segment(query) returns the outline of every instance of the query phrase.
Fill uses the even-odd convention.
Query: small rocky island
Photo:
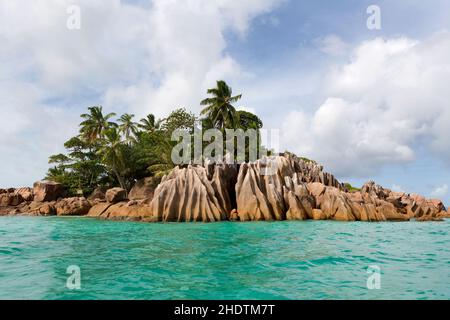
[[[341,183],[331,174],[324,172],[322,166],[289,153],[270,157],[271,162],[276,164],[276,173],[266,176],[263,171],[269,162],[265,159],[239,165],[216,165],[176,167],[160,181],[153,177],[137,181],[129,193],[122,188],[113,188],[108,190],[96,189],[90,197],[65,197],[66,190],[61,184],[50,181],[35,182],[34,188],[0,189],[0,215],[57,216],[84,216],[103,219],[151,222],[195,222],[248,221],[317,220],[357,221],[377,222],[384,221],[437,221],[450,216],[441,200],[427,199],[420,195],[394,192],[369,181],[359,190],[348,190],[347,186]]]
[[[44,181],[36,182],[32,188],[0,189],[0,215],[65,216],[84,216],[105,219],[159,222],[273,221],[294,220],[383,221],[436,221],[450,216],[442,201],[426,199],[419,195],[394,192],[369,181],[360,190],[339,182],[332,174],[327,173],[314,161],[288,153],[274,155],[270,152],[258,152],[267,149],[259,138],[264,122],[255,114],[237,109],[231,104],[241,99],[242,95],[233,96],[232,88],[222,79],[206,93],[210,96],[199,103],[205,107],[198,117],[182,108],[174,110],[167,118],[157,120],[152,113],[138,122],[133,122],[134,114],[124,114],[114,122],[115,113],[104,114],[101,106],[88,107],[88,113],[81,115],[79,135],[71,138],[65,143],[66,153],[50,156],[49,163],[55,166],[50,168]],[[175,166],[172,155],[176,142],[172,140],[173,132],[180,131],[191,140],[197,137],[196,128],[202,133],[207,130],[253,132],[253,144],[248,141],[241,145],[246,157],[244,164],[205,164],[210,157],[202,157],[199,162],[189,160],[176,163],[203,163],[203,165],[185,165]],[[256,161],[257,157],[250,157],[250,149],[261,154],[271,154]],[[239,153],[239,146],[234,146],[222,159]],[[202,143],[211,141],[207,139],[200,141],[200,151],[210,148]],[[224,136],[218,138],[219,145],[228,143]],[[219,160],[223,153],[214,154]],[[189,141],[187,150],[192,149]],[[239,163],[234,161],[224,161],[228,163]]]

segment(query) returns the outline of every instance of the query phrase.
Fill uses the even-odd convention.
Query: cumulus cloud
[[[231,79],[240,75],[240,65],[226,51],[225,32],[233,32],[244,38],[253,18],[269,11],[284,0],[251,0],[238,2],[231,0],[154,0],[145,5],[138,5],[118,0],[93,1],[81,0],[38,0],[34,1],[0,1],[0,97],[0,111],[2,115],[0,119],[0,185],[9,186],[27,184],[42,177],[47,168],[47,158],[50,153],[60,151],[63,142],[77,131],[78,116],[88,105],[103,104],[108,111],[131,112],[139,116],[152,112],[159,116],[165,115],[170,109],[179,106],[196,109],[207,88],[220,78]],[[66,10],[71,5],[78,5],[81,9],[81,30],[69,30],[66,26],[68,15]],[[33,166],[29,164],[31,158],[35,160]]]
[[[369,176],[387,164],[412,162],[415,158],[416,151],[420,146],[425,148],[450,164],[450,107],[448,97],[448,84],[450,80],[450,32],[442,32],[422,41],[417,41],[406,38],[385,39],[379,38],[364,42],[356,47],[352,52],[349,63],[333,67],[323,84],[324,103],[311,113],[302,108],[289,113],[283,125],[283,141],[286,148],[321,161],[333,172],[342,176]]]

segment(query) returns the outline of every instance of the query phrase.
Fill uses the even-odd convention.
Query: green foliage
[[[166,132],[170,137],[175,130],[185,130],[192,133],[197,119],[195,115],[189,112],[184,108],[178,108],[170,114],[167,118],[162,120],[161,129]]]
[[[50,156],[49,162],[52,166],[48,171],[46,178],[64,184],[71,195],[78,195],[80,190],[85,195],[89,195],[97,187],[107,187],[120,186],[129,191],[136,180],[150,176],[162,177],[175,167],[171,159],[172,149],[178,143],[171,140],[172,133],[176,130],[184,130],[192,134],[198,121],[195,115],[184,108],[179,108],[170,113],[168,118],[157,120],[152,113],[134,123],[134,114],[123,114],[114,122],[115,112],[104,115],[102,106],[88,107],[88,112],[81,115],[79,135],[68,140],[64,145],[68,152]],[[218,81],[216,88],[207,90],[210,97],[200,103],[206,107],[201,113],[201,121],[203,129],[216,128],[223,130],[228,128],[245,130],[250,129],[260,130],[263,125],[262,121],[254,114],[244,111],[237,111],[232,104],[241,99],[241,95],[233,96],[231,88],[223,81]]]
[[[201,106],[207,106],[201,111],[201,115],[206,116],[209,120],[214,128],[224,130],[227,128],[236,128],[238,124],[238,117],[236,112],[236,108],[232,105],[241,99],[243,95],[232,96],[232,88],[227,85],[226,82],[221,80],[222,81],[217,81],[217,86],[207,90],[207,93],[213,97],[205,99],[201,102]]]
[[[349,192],[357,192],[362,190],[359,188],[354,187],[349,183],[345,183],[344,186]]]
[[[123,114],[118,121],[120,123],[119,128],[120,133],[124,134],[125,139],[128,143],[132,143],[138,131],[138,124],[134,122],[133,121],[134,115],[130,114]]]
[[[138,124],[138,128],[142,130],[143,131],[148,132],[150,133],[156,131],[154,130],[159,130],[161,126],[162,120],[160,120],[156,121],[155,116],[152,114],[150,114],[146,116],[146,118],[141,119]]]
[[[67,155],[61,154],[50,156],[49,163],[54,165],[48,172],[46,178],[47,179],[59,182],[65,185],[70,195],[74,195],[79,194],[80,189],[85,194],[90,194],[96,186],[108,183],[108,176],[107,171],[101,162],[99,157],[96,153],[98,145],[85,142],[77,136],[64,143],[69,153]]]
[[[114,113],[110,113],[106,115],[103,115],[103,111],[101,106],[88,107],[89,113],[81,115],[81,118],[85,120],[80,124],[80,133],[84,140],[91,143],[101,138],[104,131],[105,130],[111,127],[117,127],[116,123],[108,121],[113,117],[117,115]]]
[[[259,117],[249,112],[245,111],[237,111],[236,113],[238,121],[237,128],[239,128],[245,130],[251,129],[258,130],[262,129],[263,125],[263,123]]]

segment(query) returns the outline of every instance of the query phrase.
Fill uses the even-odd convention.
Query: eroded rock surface
[[[127,200],[127,192],[125,189],[119,188],[113,188],[106,191],[106,201],[110,203],[118,203]]]
[[[153,215],[153,220],[157,221],[172,222],[210,222],[227,220],[232,209],[232,201],[228,189],[227,181],[231,178],[228,175],[236,174],[237,171],[232,166],[222,165],[217,165],[212,172],[208,172],[207,168],[199,166],[189,166],[186,168],[175,168],[168,176],[164,177],[155,192],[153,199],[150,204],[151,211]]]
[[[41,202],[47,202],[54,201],[65,196],[65,190],[62,184],[56,182],[50,181],[40,181],[35,183],[33,187],[34,197],[34,201]]]
[[[145,178],[137,181],[129,193],[129,199],[132,200],[146,200],[146,199],[151,201],[153,198],[154,193],[160,181],[160,179],[153,177],[148,177],[150,178]]]
[[[82,197],[75,197],[73,198],[69,198],[63,199],[59,201],[55,204],[56,214],[60,216],[82,216],[87,215],[91,207],[91,205],[86,198]]]
[[[442,201],[404,192],[394,192],[379,185],[372,181],[367,183],[359,190],[350,191],[333,176],[324,172],[322,167],[311,161],[287,153],[282,155],[266,158],[254,162],[240,165],[214,165],[177,167],[163,179],[156,189],[154,178],[148,178],[138,182],[131,191],[128,199],[126,189],[114,188],[107,191],[98,190],[87,200],[83,198],[64,198],[64,188],[59,184],[47,181],[36,182],[34,188],[0,189],[0,215],[87,215],[91,217],[106,219],[157,222],[193,222],[240,221],[308,220],[366,221],[370,222],[393,221],[437,221],[450,216]]]
[[[415,218],[421,221],[432,221],[447,216],[444,204],[439,200],[428,200],[418,195],[394,192],[372,182],[365,184],[360,191],[348,192],[345,187],[332,176],[318,172],[321,168],[313,163],[309,163],[292,155],[286,155],[267,158],[251,163],[241,165],[236,186],[237,210],[233,214],[234,220],[247,221],[295,220],[313,219],[318,220],[357,221],[408,221]]]

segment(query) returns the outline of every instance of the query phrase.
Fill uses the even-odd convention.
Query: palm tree
[[[152,114],[148,114],[146,118],[141,119],[139,124],[138,125],[139,128],[147,132],[152,132],[159,129],[161,124],[162,120],[158,120],[158,121],[155,120],[155,116]]]
[[[99,139],[103,137],[103,132],[109,128],[113,127],[117,127],[116,123],[108,121],[113,117],[117,115],[114,113],[110,113],[106,115],[103,115],[103,111],[101,106],[94,106],[88,108],[89,112],[88,114],[82,114],[81,116],[84,120],[80,125],[80,132],[85,141],[92,143]]]
[[[242,98],[242,95],[232,96],[232,88],[227,85],[226,82],[221,80],[222,81],[217,81],[217,88],[208,89],[207,93],[213,97],[205,99],[200,104],[207,107],[200,112],[212,121],[213,126],[224,131],[227,128],[235,128],[238,122],[238,117],[236,113],[236,108],[231,104],[236,102]]]
[[[137,123],[133,122],[134,115],[130,114],[125,114],[121,116],[121,118],[117,121],[120,123],[119,128],[119,132],[123,133],[126,141],[131,144],[134,135],[135,137],[138,131],[137,127],[138,125]]]
[[[122,189],[126,189],[126,185],[124,177],[123,178],[122,173],[125,169],[125,165],[123,149],[124,146],[119,132],[116,127],[112,127],[104,131],[104,135],[101,141],[101,146],[97,153],[102,157],[102,161],[106,166],[110,168],[115,175]]]

